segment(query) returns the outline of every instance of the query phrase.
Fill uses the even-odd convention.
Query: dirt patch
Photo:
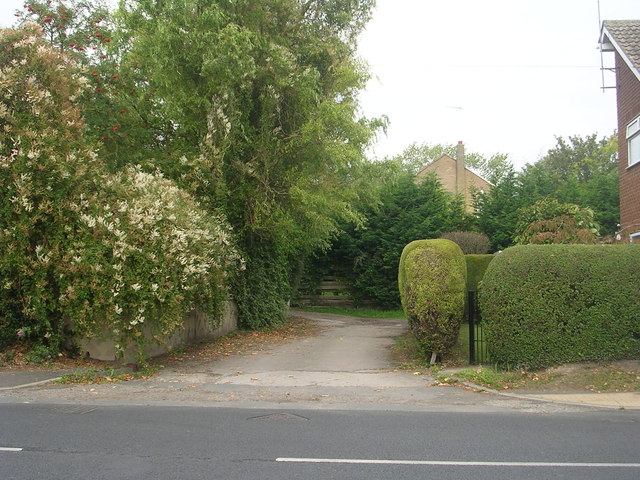
[[[537,371],[498,371],[492,368],[482,367],[475,367],[455,373],[455,377],[498,390],[506,390],[525,391],[529,393],[540,392],[585,393],[585,392],[600,393],[635,392],[640,391],[640,360],[625,360],[605,363],[587,363],[567,364]]]
[[[538,389],[549,391],[566,391],[571,390],[597,392],[623,392],[640,391],[640,360],[625,360],[612,362],[603,364],[593,363],[569,364],[547,369],[546,373],[551,379]]]

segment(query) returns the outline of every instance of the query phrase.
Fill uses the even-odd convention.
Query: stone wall
[[[212,326],[205,315],[200,312],[194,311],[185,318],[184,328],[178,331],[164,343],[160,345],[150,341],[145,350],[146,354],[151,357],[162,355],[178,347],[194,343],[206,339],[225,335],[237,329],[237,308],[234,302],[230,301],[225,306],[225,310],[220,323],[217,327]],[[81,341],[81,352],[91,358],[104,361],[113,361],[117,359],[113,341],[106,339],[93,339]],[[126,363],[136,360],[135,350],[131,348],[126,353],[122,362]]]

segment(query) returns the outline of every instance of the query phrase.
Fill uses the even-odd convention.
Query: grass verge
[[[62,376],[56,383],[61,384],[98,384],[120,382],[148,378],[156,374],[161,367],[158,365],[150,365],[138,371],[128,371],[128,369],[117,369],[112,367],[105,369],[90,368]]]

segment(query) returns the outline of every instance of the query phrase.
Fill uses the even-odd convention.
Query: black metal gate
[[[481,316],[478,305],[477,298],[477,292],[473,291],[468,291],[468,316],[469,338],[469,360],[470,364],[480,364],[488,362],[487,343],[485,339],[482,327]]]

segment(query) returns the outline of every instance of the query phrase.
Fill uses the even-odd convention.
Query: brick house
[[[619,145],[618,149],[619,159],[620,193],[620,238],[627,238],[633,243],[640,243],[640,20],[603,21],[600,40],[602,52],[615,52],[615,65]]]
[[[433,172],[438,176],[445,190],[455,194],[461,194],[464,198],[467,211],[473,212],[473,195],[474,191],[487,191],[491,189],[492,184],[466,167],[465,163],[464,146],[462,142],[458,142],[455,159],[448,155],[444,154],[422,169],[416,176],[416,182],[420,183],[425,176]]]

